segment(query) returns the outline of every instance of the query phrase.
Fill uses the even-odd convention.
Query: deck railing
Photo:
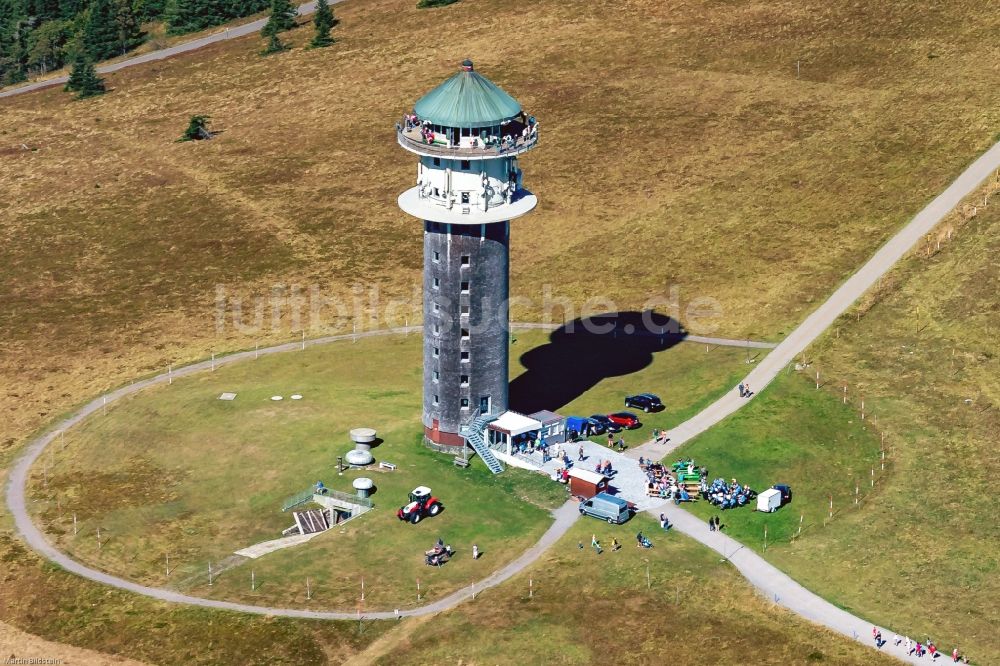
[[[397,139],[401,145],[408,146],[417,151],[423,152],[437,156],[462,158],[467,157],[483,158],[500,157],[510,155],[517,155],[533,148],[538,143],[538,135],[537,131],[524,138],[518,137],[513,145],[505,147],[498,145],[490,147],[475,147],[454,145],[450,146],[436,143],[428,143],[410,136],[402,125],[396,124]]]

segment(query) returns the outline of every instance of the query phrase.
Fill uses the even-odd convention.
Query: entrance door
[[[452,144],[457,147],[460,143],[460,128],[452,128]]]
[[[480,412],[483,416],[490,413],[491,399],[488,395],[480,398]]]
[[[431,439],[435,441],[439,440],[439,432],[440,434],[439,425],[439,419],[432,419],[432,432]]]

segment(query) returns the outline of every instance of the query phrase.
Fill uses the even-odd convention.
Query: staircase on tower
[[[496,420],[497,416],[493,415],[481,415],[463,429],[462,434],[466,441],[481,458],[493,474],[497,474],[504,471],[504,467],[494,454],[492,450],[483,438],[483,433],[490,422]]]

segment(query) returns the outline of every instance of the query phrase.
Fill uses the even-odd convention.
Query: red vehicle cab
[[[608,414],[608,419],[622,427],[629,429],[640,427],[640,422],[638,416],[633,413],[624,411]]]
[[[433,496],[430,488],[421,486],[414,489],[409,496],[409,502],[398,510],[397,517],[401,520],[416,524],[426,515],[435,516],[440,512],[443,507],[439,500]]]

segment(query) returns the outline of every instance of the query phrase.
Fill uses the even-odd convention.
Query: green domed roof
[[[414,113],[422,120],[427,120],[433,123],[450,127],[475,127],[496,124],[521,114],[521,108],[518,102],[493,83],[473,70],[472,62],[467,60],[463,64],[463,70],[448,79],[420,99],[414,107]]]

